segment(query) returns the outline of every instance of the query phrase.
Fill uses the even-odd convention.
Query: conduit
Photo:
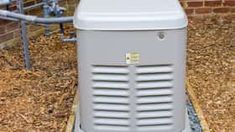
[[[73,18],[72,16],[64,17],[48,18],[44,18],[30,15],[26,15],[12,12],[4,10],[0,10],[0,16],[8,18],[17,19],[26,21],[34,23],[49,24],[54,24],[67,23],[71,23],[73,22]]]

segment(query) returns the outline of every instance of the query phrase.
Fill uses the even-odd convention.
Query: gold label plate
[[[140,54],[137,52],[130,52],[132,53],[127,53],[126,56],[126,63],[129,64],[138,64],[140,60]]]

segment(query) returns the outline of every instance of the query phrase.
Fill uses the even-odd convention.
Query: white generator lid
[[[140,30],[173,29],[177,29],[186,27],[188,22],[185,13],[180,5],[178,0],[81,0],[79,5],[76,10],[74,17],[74,24],[75,28],[83,30]]]

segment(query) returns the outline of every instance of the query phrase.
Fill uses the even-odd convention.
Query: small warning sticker
[[[133,53],[127,53],[126,56],[126,63],[129,64],[138,64],[140,59],[140,54],[136,52],[131,52]]]

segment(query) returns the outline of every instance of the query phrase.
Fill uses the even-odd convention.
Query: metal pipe
[[[29,41],[27,35],[27,29],[26,22],[23,20],[20,21],[21,33],[21,37],[23,45],[23,53],[25,65],[25,68],[28,70],[32,69],[31,68],[29,48]],[[22,0],[18,0],[16,1],[17,5],[17,9],[19,10],[19,13],[24,14],[23,3],[23,1]]]
[[[70,36],[69,37],[65,37],[63,32],[62,34],[61,32],[61,41],[64,42],[69,42],[73,43],[76,42],[74,43],[79,42],[79,39],[75,36],[77,36],[76,33],[70,33]]]
[[[49,9],[48,0],[43,0],[43,14],[44,18],[49,18],[50,14],[49,16]],[[47,23],[44,27],[45,27],[45,34],[44,32],[45,36],[49,36],[50,35],[50,31],[49,26]]]
[[[12,1],[8,0],[1,0],[0,2],[0,6],[5,5],[11,4],[9,3]]]
[[[0,19],[4,19],[5,20],[18,22],[21,20],[13,18],[12,18],[0,16]],[[33,23],[36,25],[41,26],[45,26],[45,24],[41,23]],[[27,21],[26,20],[26,22],[27,22]]]
[[[18,19],[6,17],[0,16],[0,20],[1,19],[12,21],[20,21]]]
[[[78,38],[66,38],[62,39],[62,42],[74,43],[78,42]]]
[[[64,17],[49,18],[45,18],[29,15],[20,14],[4,10],[0,10],[0,16],[5,17],[16,19],[22,20],[34,23],[49,24],[54,24],[67,23],[71,23],[73,22],[73,18],[72,16]]]
[[[42,18],[38,17],[35,19],[35,23],[51,24],[55,24],[66,23],[72,23],[73,21],[73,17],[65,17],[51,18]]]

